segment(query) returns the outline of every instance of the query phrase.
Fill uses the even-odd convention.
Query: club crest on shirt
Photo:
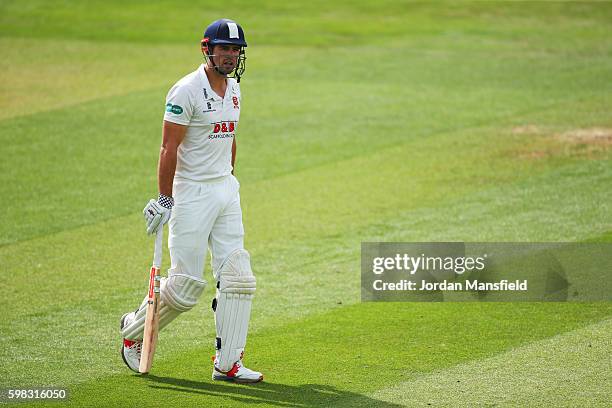
[[[237,96],[233,96],[232,98],[233,104],[235,109],[239,109],[239,101]]]

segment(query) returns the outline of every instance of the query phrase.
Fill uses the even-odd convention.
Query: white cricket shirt
[[[198,69],[179,80],[169,91],[166,98],[166,110],[163,120],[187,126],[187,132],[178,149],[175,179],[185,179],[195,181],[207,181],[231,174],[231,148],[237,127],[240,113],[240,90],[239,85],[234,78],[227,78],[227,89],[223,99],[212,90],[202,64]]]

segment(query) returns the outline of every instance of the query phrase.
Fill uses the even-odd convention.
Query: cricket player
[[[208,25],[201,43],[204,62],[198,69],[179,80],[168,92],[166,99],[162,141],[158,169],[159,198],[150,201],[143,210],[148,234],[153,234],[169,222],[169,236],[168,241],[171,263],[167,278],[162,279],[160,291],[159,322],[160,330],[181,314],[195,306],[207,283],[202,276],[208,247],[212,255],[212,270],[216,285],[216,295],[212,303],[216,324],[215,354],[212,379],[249,383],[262,381],[263,375],[244,366],[242,361],[246,340],[252,300],[256,287],[256,281],[251,269],[249,253],[244,249],[244,232],[239,192],[239,183],[233,174],[236,152],[236,135],[241,107],[240,78],[245,69],[245,49],[247,45],[242,27],[232,20],[222,19]],[[136,311],[123,315],[120,326],[123,339],[121,355],[129,368],[138,372],[146,311],[146,299]]]

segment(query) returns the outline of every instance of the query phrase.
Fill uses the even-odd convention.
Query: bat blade
[[[151,368],[156,347],[159,329],[159,310],[160,288],[161,277],[160,272],[162,261],[163,225],[157,232],[155,242],[153,265],[150,271],[146,313],[140,363],[139,364],[139,372],[143,374],[147,374]]]
[[[147,374],[151,368],[156,347],[159,329],[159,293],[160,269],[153,266],[150,273],[148,301],[146,312],[141,358],[138,371],[142,374]]]

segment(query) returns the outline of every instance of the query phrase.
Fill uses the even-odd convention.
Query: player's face
[[[214,56],[213,59],[218,69],[221,74],[226,75],[230,74],[236,67],[241,49],[241,47],[236,45],[228,45],[220,44],[222,45],[217,45],[213,48],[213,52]]]

